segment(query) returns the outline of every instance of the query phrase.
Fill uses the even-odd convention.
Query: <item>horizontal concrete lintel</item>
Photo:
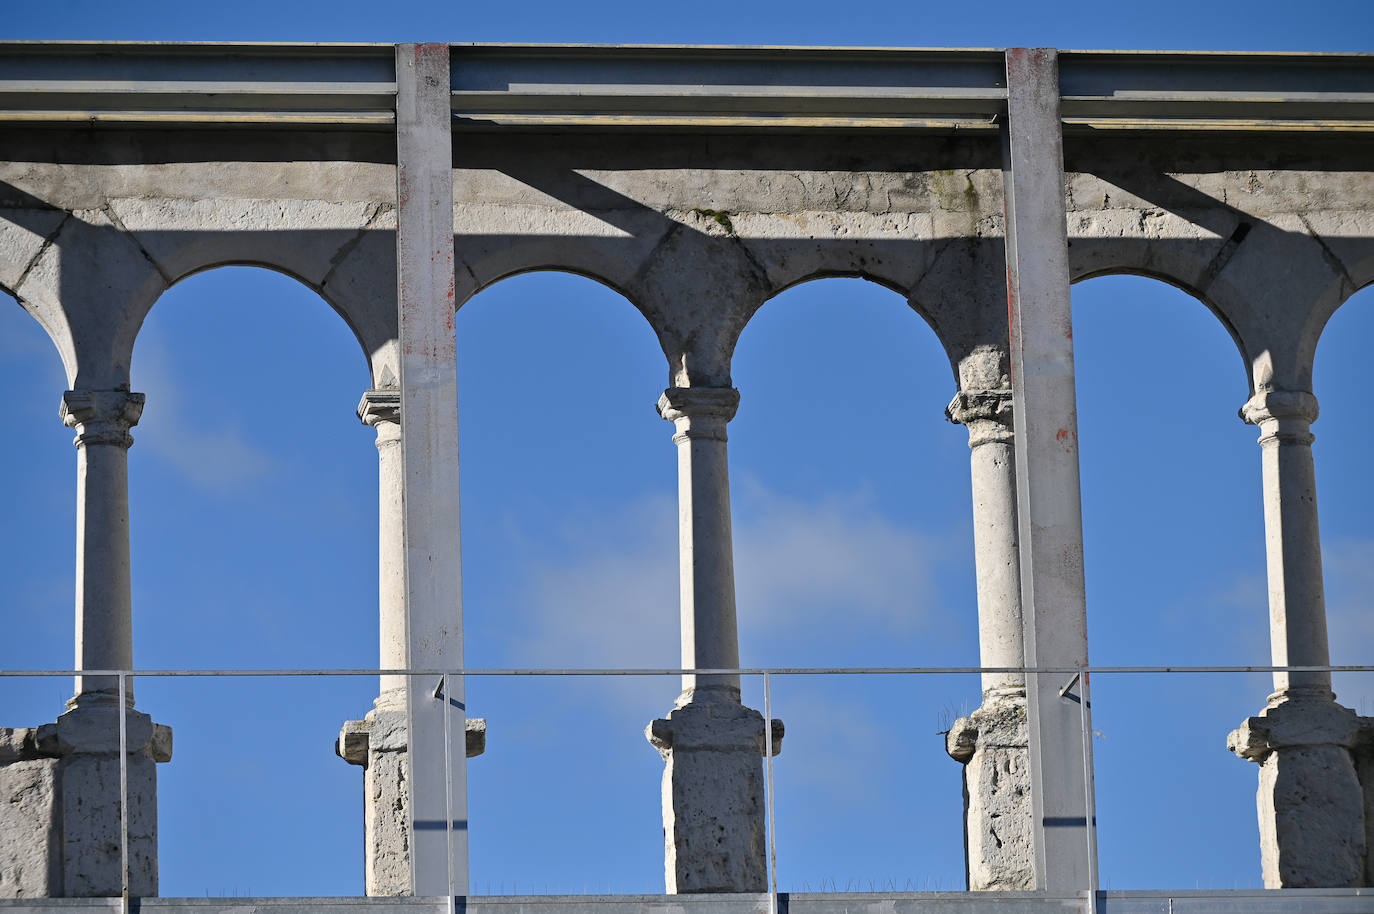
[[[1098,893],[1098,914],[1352,914],[1374,914],[1374,889],[1314,889],[1310,890],[1111,891]],[[1032,892],[984,893],[931,892],[927,893],[780,893],[777,908],[780,914],[991,914],[998,912],[1082,912],[1086,900],[1084,895],[1053,895]],[[717,894],[713,895],[628,895],[474,896],[458,899],[455,910],[496,914],[582,914],[609,909],[630,914],[767,914],[771,907],[768,894]],[[311,914],[342,910],[359,914],[443,914],[449,909],[445,898],[284,897],[240,898],[153,898],[132,900],[130,910],[136,914]],[[120,898],[87,899],[0,899],[0,912],[10,914],[109,914],[120,910]]]
[[[1006,109],[1003,51],[992,49],[715,47],[472,44],[450,46],[454,114],[472,126],[745,128],[797,127],[930,128],[988,125]],[[0,121],[156,122],[163,125],[307,123],[319,127],[389,123],[396,85],[391,45],[0,42]],[[1374,123],[1374,54],[1249,54],[1194,52],[1068,51],[1060,55],[1064,116],[1078,125],[1124,129],[1361,130]]]

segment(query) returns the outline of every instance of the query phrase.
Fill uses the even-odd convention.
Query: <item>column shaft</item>
[[[1272,663],[1276,666],[1329,665],[1329,657],[1312,443],[1310,425],[1319,414],[1316,398],[1307,392],[1271,391],[1258,394],[1240,411],[1245,421],[1260,427],[1262,470]],[[1333,698],[1329,672],[1275,673],[1274,677],[1275,697],[1303,694],[1329,700]]]
[[[738,393],[732,389],[702,389],[674,388],[665,393],[658,403],[659,413],[678,428],[673,440],[678,444],[681,653],[683,668],[736,668],[739,664],[733,562],[726,426],[738,406]],[[738,701],[740,684],[738,675],[696,676],[683,676],[684,693],[700,689],[724,689]]]
[[[69,391],[64,394],[61,415],[63,422],[77,431],[77,538],[75,620],[75,669],[127,669],[132,667],[132,605],[130,563],[127,452],[133,441],[128,432],[142,414],[144,395],[118,391]],[[112,677],[77,677],[71,706],[117,701],[117,682]],[[130,707],[133,700],[131,687],[126,695]]]
[[[379,662],[380,669],[405,668],[407,636],[405,604],[404,483],[404,465],[401,458],[400,389],[374,389],[366,392],[358,407],[359,418],[377,432],[376,446],[379,458]],[[381,675],[379,683],[378,706],[400,704],[404,699],[405,676]]]
[[[981,667],[1021,667],[1024,663],[1024,642],[1020,596],[1020,563],[1017,531],[1015,456],[1010,390],[959,393],[946,411],[951,421],[968,426],[970,441],[970,460]],[[984,694],[1024,695],[1026,677],[1019,673],[984,673],[981,680]]]

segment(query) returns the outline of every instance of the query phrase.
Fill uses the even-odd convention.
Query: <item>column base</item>
[[[1312,697],[1290,699],[1278,694],[1259,716],[1250,718],[1228,737],[1227,747],[1238,756],[1260,764],[1257,799],[1263,880],[1266,888],[1318,888],[1353,887],[1367,884],[1365,800],[1352,752],[1360,725],[1354,712],[1331,701]]]
[[[0,836],[0,898],[106,897],[122,895],[118,716],[116,705],[84,706],[64,713],[55,723],[33,728],[0,728],[0,804],[9,809]],[[131,897],[155,897],[158,890],[156,764],[171,760],[173,738],[170,728],[152,723],[149,715],[128,710],[126,719],[129,832],[129,886]]]
[[[407,780],[407,717],[402,697],[401,705],[382,701],[362,720],[348,721],[343,726],[335,746],[336,754],[350,763],[364,767],[365,863],[365,883],[367,896],[399,896],[411,894],[409,835],[409,792]],[[486,721],[481,718],[466,718],[466,756],[472,758],[485,751]]]
[[[985,694],[983,704],[968,717],[957,719],[946,735],[947,754],[964,765],[965,839],[967,883],[969,891],[1021,891],[1034,889],[1033,824],[1025,693],[1023,689]]]
[[[767,748],[762,714],[721,696],[703,701],[706,689],[685,694],[668,717],[651,722],[644,733],[665,761],[662,790],[665,843],[665,877],[667,894],[694,893],[764,892],[768,891],[765,791],[762,758]],[[781,721],[772,720],[772,750],[779,753],[785,729]]]

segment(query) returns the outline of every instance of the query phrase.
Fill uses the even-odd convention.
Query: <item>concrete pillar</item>
[[[407,668],[451,672],[463,669],[463,646],[454,275],[453,149],[449,45],[445,44],[399,44],[395,46],[397,168],[397,297],[400,361],[406,606]],[[468,827],[466,759],[459,740],[466,727],[463,677],[412,676],[405,688],[409,753],[405,754],[411,801],[408,831],[414,894],[422,896],[465,896],[468,892]]]
[[[983,702],[971,715],[956,721],[947,735],[947,752],[964,765],[965,835],[968,888],[972,890],[1029,890],[1034,888],[1034,856],[1024,674],[1018,673],[983,673]],[[969,429],[981,667],[1019,667],[1024,665],[1016,504],[1015,465],[1011,391],[1001,389],[960,392],[947,409],[947,418]]]
[[[667,893],[767,892],[766,816],[762,760],[766,744],[763,716],[741,704],[738,674],[687,675],[673,712],[649,725],[645,734],[666,761],[662,789],[665,842],[665,872]],[[731,534],[726,425],[735,413],[740,395],[732,388],[669,388],[658,402],[659,415],[675,424],[678,449],[682,667],[689,669],[728,669],[739,667]],[[783,731],[781,722],[773,720],[773,751],[779,752]]]
[[[1088,665],[1086,607],[1063,157],[1057,52],[1051,49],[1011,48],[1005,52],[1008,93],[1008,121],[1003,131],[1008,297],[1014,410],[1017,507],[1025,661],[1028,667],[1080,669]],[[1085,682],[1066,689],[1068,674],[1028,674],[1027,711],[1036,889],[1057,892],[1096,891],[1096,842],[1090,795],[1091,743],[1084,740]]]
[[[129,431],[141,416],[145,395],[123,391],[65,391],[60,413],[63,423],[77,431],[77,518],[75,670],[132,668],[132,607],[130,566],[127,452],[133,441]],[[112,677],[77,676],[71,709],[114,703],[117,699],[117,681]],[[126,693],[129,706],[133,705],[132,688]]]
[[[335,747],[337,755],[364,768],[365,885],[368,896],[411,895],[411,864],[408,840],[410,798],[407,779],[406,676],[382,675],[379,680],[379,695],[365,719],[345,722]],[[362,422],[376,430],[379,461],[379,669],[405,669],[406,665],[407,629],[405,607],[405,574],[403,474],[399,388],[380,388],[365,392],[356,412]],[[469,718],[465,721],[466,757],[471,758],[484,752],[486,720]]]
[[[1273,692],[1264,710],[1230,735],[1230,750],[1261,765],[1257,798],[1263,879],[1269,888],[1343,887],[1364,885],[1366,845],[1363,796],[1352,753],[1358,731],[1356,713],[1335,703],[1328,672],[1275,672]],[[1310,392],[1271,390],[1258,392],[1240,411],[1245,422],[1260,426],[1272,660],[1274,666],[1329,666],[1311,428],[1318,414],[1317,400]]]

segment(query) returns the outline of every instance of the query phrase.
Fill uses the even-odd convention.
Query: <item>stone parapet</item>
[[[969,716],[957,719],[946,735],[947,754],[964,765],[965,836],[968,889],[972,891],[1017,891],[1034,889],[1034,858],[1028,732],[1024,691],[1018,696],[1000,696],[990,699]]]
[[[368,896],[398,896],[411,894],[410,856],[408,822],[410,799],[407,770],[407,716],[404,708],[375,708],[362,720],[349,721],[344,724],[336,743],[336,753],[345,761],[365,768],[365,883]],[[485,751],[486,721],[481,718],[467,718],[465,722],[466,756],[472,758]]]

